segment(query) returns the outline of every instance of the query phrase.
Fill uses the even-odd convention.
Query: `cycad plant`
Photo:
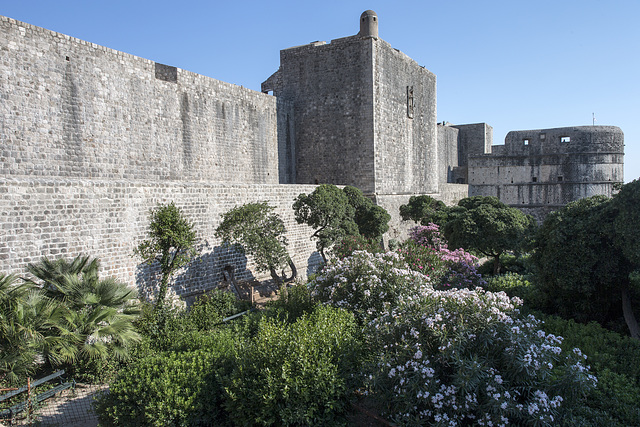
[[[81,360],[114,358],[125,359],[128,355],[128,349],[141,338],[132,324],[139,312],[135,290],[111,278],[101,280],[98,273],[100,261],[81,255],[69,262],[61,258],[54,261],[44,258],[37,264],[30,264],[27,269],[36,278],[28,281],[40,287],[48,299],[61,302],[66,308],[64,315],[58,317],[58,330],[63,333],[65,341],[56,343],[55,347],[49,348],[47,355],[54,364]]]

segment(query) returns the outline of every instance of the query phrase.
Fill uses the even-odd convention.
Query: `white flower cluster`
[[[401,424],[427,423],[434,422],[444,425],[473,422],[479,425],[501,425],[526,423],[552,424],[564,399],[559,393],[549,397],[550,390],[559,388],[552,378],[571,376],[573,385],[584,390],[595,386],[595,377],[590,375],[579,350],[564,356],[560,347],[563,338],[546,333],[540,329],[540,322],[533,317],[522,318],[516,308],[520,304],[501,293],[494,294],[480,290],[459,290],[441,291],[427,290],[420,299],[396,308],[404,316],[393,316],[393,311],[385,313],[372,321],[371,325],[377,332],[383,348],[378,368],[381,374],[378,392],[385,393],[399,410],[388,415]]]
[[[462,424],[493,425],[522,424],[551,425],[567,396],[574,396],[595,386],[595,378],[590,374],[580,350],[563,354],[561,347],[562,338],[544,332],[539,321],[532,316],[523,317],[518,309],[522,302],[501,292],[493,293],[477,288],[473,290],[463,289],[435,290],[431,285],[429,277],[406,268],[401,257],[394,253],[372,255],[366,252],[354,252],[353,256],[342,259],[327,267],[311,284],[314,296],[324,302],[353,311],[360,320],[371,340],[379,349],[378,366],[362,375],[370,381],[371,391],[389,403],[391,410],[386,415],[401,425],[458,425]]]
[[[394,252],[372,254],[365,251],[355,251],[351,256],[335,261],[324,269],[309,285],[314,298],[332,305],[353,311],[358,318],[365,323],[379,316],[386,306],[396,306],[400,301],[411,300],[417,296],[431,289],[431,279],[427,276],[409,269],[405,264],[403,258]]]

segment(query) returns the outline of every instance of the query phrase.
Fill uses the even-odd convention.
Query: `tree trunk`
[[[324,252],[324,248],[321,248],[320,250],[320,254],[323,260],[323,264],[327,265],[327,260]]]
[[[501,268],[500,261],[500,255],[498,254],[499,255],[494,255],[494,264],[493,273],[494,275],[498,275],[500,272],[500,266]]]
[[[291,270],[291,276],[287,278],[285,273],[283,269],[283,279],[285,283],[288,283],[294,281],[297,277],[297,270],[295,265],[291,259],[292,258],[288,258],[288,263]]]
[[[278,288],[282,282],[282,278],[280,277],[275,269],[276,268],[270,267],[270,274],[275,283]]]
[[[272,267],[270,267],[270,274],[276,285],[280,286],[280,284],[292,282],[297,276],[297,271],[296,267],[290,257],[288,263],[291,270],[291,276],[286,278],[286,273],[284,269],[282,270],[282,274],[278,275],[277,271]]]
[[[629,329],[632,338],[640,340],[640,327],[638,323],[634,314],[632,304],[626,286],[623,286],[621,290],[622,304],[622,308],[625,321]]]

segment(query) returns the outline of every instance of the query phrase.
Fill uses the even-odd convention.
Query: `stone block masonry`
[[[278,162],[276,98],[180,69],[151,61],[0,16],[0,175],[5,176],[26,176],[92,179],[131,179],[205,181],[269,184],[278,184]]]
[[[199,257],[176,275],[174,288],[178,294],[187,294],[213,288],[222,278],[221,271],[228,264],[234,265],[239,279],[253,278],[255,270],[251,261],[222,247],[214,235],[215,228],[221,223],[221,214],[238,205],[249,202],[268,201],[285,222],[289,244],[288,251],[303,277],[317,268],[321,260],[310,237],[313,232],[308,226],[296,224],[291,204],[299,193],[311,193],[316,186],[291,185],[213,184],[177,182],[167,182],[160,186],[151,182],[119,180],[37,179],[29,178],[1,178],[0,183],[0,273],[23,273],[28,263],[38,262],[42,256],[71,258],[83,253],[101,259],[101,275],[114,277],[129,284],[145,288],[157,272],[133,256],[133,249],[146,237],[149,210],[159,203],[175,202],[193,224],[198,238]]]
[[[385,239],[403,239],[411,224],[400,221],[398,208],[413,195],[428,194],[452,204],[468,194],[495,195],[507,203],[526,209],[550,209],[591,194],[610,194],[614,184],[622,180],[623,132],[614,127],[564,128],[510,133],[504,146],[491,146],[492,128],[484,123],[436,126],[436,76],[378,36],[377,14],[366,10],[358,35],[281,50],[280,68],[262,84],[263,94],[0,16],[0,272],[23,274],[28,263],[37,262],[41,256],[70,258],[82,253],[102,259],[102,273],[145,288],[158,272],[132,257],[133,249],[145,236],[149,210],[159,203],[175,202],[195,225],[200,241],[200,258],[179,274],[174,284],[178,293],[184,295],[216,286],[223,267],[233,263],[240,279],[256,275],[251,261],[222,247],[213,234],[224,211],[247,202],[268,201],[282,215],[288,230],[289,250],[302,277],[314,270],[320,262],[309,228],[294,223],[292,204],[297,194],[313,192],[316,184],[355,185],[393,216]]]

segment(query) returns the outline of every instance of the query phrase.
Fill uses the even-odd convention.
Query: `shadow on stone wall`
[[[188,264],[174,273],[168,292],[167,301],[177,297],[184,300],[191,299],[206,292],[217,288],[219,284],[225,280],[223,273],[225,269],[231,267],[235,275],[236,280],[255,280],[255,276],[247,267],[248,261],[246,256],[227,245],[212,247],[205,243],[196,248],[199,254]],[[139,298],[149,301],[153,301],[158,290],[161,278],[159,262],[153,264],[141,263],[136,266],[136,282]]]
[[[321,256],[318,251],[314,251],[309,257],[307,261],[307,269],[306,273],[307,277],[313,274],[317,274],[321,270],[323,266],[323,261]]]

